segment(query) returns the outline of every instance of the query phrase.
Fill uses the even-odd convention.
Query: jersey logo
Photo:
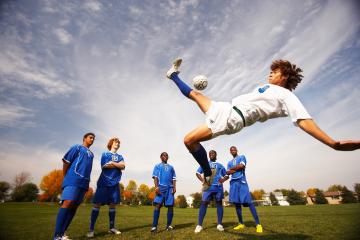
[[[259,93],[263,93],[269,88],[271,87],[269,85],[265,85],[264,87],[258,89]]]
[[[118,158],[116,155],[112,155],[112,160],[113,162],[117,162]]]

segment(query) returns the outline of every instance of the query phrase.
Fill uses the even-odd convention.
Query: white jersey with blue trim
[[[160,187],[161,186],[168,187],[173,187],[173,180],[176,180],[176,176],[174,168],[171,165],[163,163],[160,163],[154,166],[152,177],[154,178],[158,178]]]
[[[72,146],[64,156],[62,160],[71,165],[67,172],[65,176],[62,184],[62,188],[69,186],[74,186],[86,189],[88,189],[89,185],[92,166],[94,156],[90,149],[82,145],[77,144]]]
[[[210,160],[209,163],[211,169],[215,169],[215,175],[211,184],[212,185],[223,185],[218,181],[226,175],[226,170],[224,166],[220,163],[216,162],[214,162]],[[203,170],[202,167],[200,167],[197,169],[197,173],[202,174],[203,174]]]
[[[297,125],[297,119],[311,119],[311,117],[303,105],[300,101],[292,92],[285,88],[272,84],[266,84],[257,88],[250,93],[238,96],[232,100],[232,105],[240,109],[245,118],[245,125],[249,126],[258,121],[263,122],[269,119],[273,118],[290,116],[294,124]]]
[[[244,155],[241,155],[237,156],[228,162],[227,169],[228,170],[229,170],[234,167],[240,164],[243,164],[246,168],[247,161]],[[238,179],[243,183],[247,183],[246,178],[245,172],[245,168],[242,169],[237,171],[231,175],[231,180],[238,180]]]
[[[103,153],[101,159],[101,163],[102,171],[97,183],[98,188],[99,187],[108,186],[112,186],[116,185],[120,182],[122,174],[122,171],[118,168],[104,168],[106,165],[111,163],[112,162],[118,163],[124,161],[124,158],[119,154],[108,151]]]

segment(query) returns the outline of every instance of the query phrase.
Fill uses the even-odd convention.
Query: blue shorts
[[[86,189],[81,188],[74,186],[67,186],[63,188],[63,191],[61,195],[61,201],[68,200],[74,201],[76,203],[74,204],[79,204],[82,202],[85,195],[87,191]]]
[[[223,187],[221,184],[220,186],[216,185],[211,185],[207,190],[202,193],[202,201],[212,201],[210,200],[221,201],[224,197],[224,192]]]
[[[119,204],[120,202],[120,192],[119,185],[116,185],[112,186],[97,187],[93,200],[94,205],[95,204],[99,204],[103,205],[108,204]]]
[[[229,201],[230,202],[236,204],[245,204],[252,203],[252,199],[250,193],[249,188],[247,183],[243,183],[239,180],[231,180],[230,184]]]
[[[153,203],[156,204],[163,204],[166,206],[173,206],[174,204],[174,200],[173,187],[165,187],[159,186],[160,194],[157,194],[154,199]]]

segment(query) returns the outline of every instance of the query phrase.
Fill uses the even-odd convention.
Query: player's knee
[[[187,148],[191,150],[192,149],[195,142],[193,136],[192,138],[189,134],[185,136],[184,139],[184,143]]]

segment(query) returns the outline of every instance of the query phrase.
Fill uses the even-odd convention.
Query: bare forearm
[[[112,162],[112,165],[121,170],[124,170],[125,168],[125,163],[123,162]]]
[[[64,161],[63,162],[63,176],[65,177],[66,174],[70,166],[70,164]]]
[[[200,175],[202,174],[196,173],[197,178],[202,182],[204,181],[203,177]]]

